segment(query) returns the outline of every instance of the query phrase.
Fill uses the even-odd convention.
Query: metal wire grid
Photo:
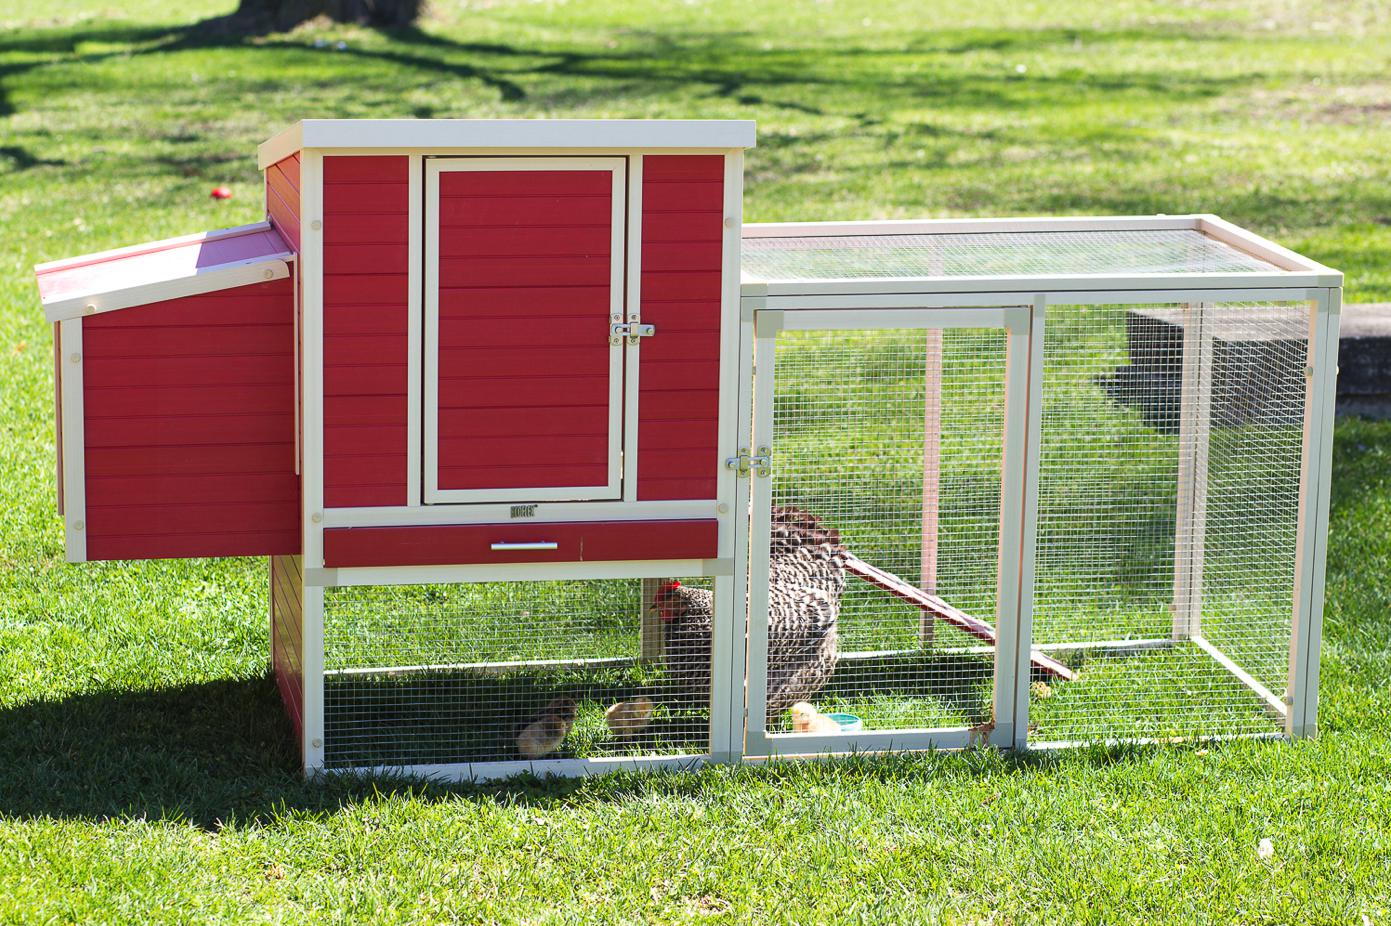
[[[771,487],[774,504],[797,506],[836,528],[852,553],[986,621],[995,621],[1005,367],[1005,334],[995,329],[787,331],[778,334],[773,408],[774,456]],[[990,719],[994,647],[924,615],[921,610],[853,576],[847,580],[838,618],[839,658],[834,675],[822,690],[804,694],[821,713],[846,712],[860,718],[864,730],[925,729],[977,724]],[[769,716],[769,732],[788,732],[788,716]],[[770,603],[770,622],[799,620],[797,613],[780,616]],[[769,677],[776,675],[775,654],[769,652]]]
[[[745,237],[742,246],[742,270],[747,278],[766,282],[830,279],[998,275],[1156,273],[1205,273],[1279,270],[1275,266],[1194,230],[1101,230],[1081,231],[874,235],[823,237]]]
[[[1046,322],[1039,513],[1033,639],[1080,672],[1077,682],[1034,684],[1030,736],[1035,742],[1278,733],[1283,724],[1274,704],[1286,691],[1291,628],[1310,307],[1303,303],[1175,306],[1049,306]]]
[[[674,678],[663,655],[664,624],[651,608],[654,584],[637,579],[336,588],[325,591],[324,632],[325,763],[327,767],[400,767],[408,765],[634,755],[695,755],[709,752],[709,636],[704,637],[706,665],[684,670],[695,678]],[[688,588],[709,588],[709,580],[680,580]],[[653,636],[644,648],[643,633]]]

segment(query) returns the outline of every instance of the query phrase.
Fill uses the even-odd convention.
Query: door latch
[[[610,343],[617,346],[624,337],[628,338],[629,343],[633,345],[638,344],[640,338],[653,336],[655,332],[655,326],[651,324],[634,323],[612,323],[610,331]]]
[[[751,470],[758,476],[767,477],[771,470],[771,449],[767,447],[759,447],[756,454],[751,454],[747,448],[741,448],[737,456],[727,458],[725,462],[727,468],[735,470],[739,476],[747,476]]]

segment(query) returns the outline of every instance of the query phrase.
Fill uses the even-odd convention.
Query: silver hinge
[[[651,324],[635,323],[612,323],[610,331],[610,344],[618,345],[624,337],[628,338],[630,344],[637,345],[641,337],[649,337],[655,335],[655,326]]]
[[[739,476],[747,476],[751,470],[760,477],[767,477],[771,470],[771,449],[767,447],[760,447],[756,454],[751,454],[747,448],[741,448],[737,456],[726,458],[726,468],[735,470]]]

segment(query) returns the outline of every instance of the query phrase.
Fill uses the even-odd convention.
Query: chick
[[[634,737],[647,727],[650,722],[654,707],[653,701],[645,697],[640,697],[634,700],[617,702],[605,711],[605,718],[609,729],[616,738],[623,739]]]
[[[541,758],[556,751],[570,731],[577,713],[577,704],[573,699],[566,697],[557,697],[547,704],[538,717],[522,729],[517,738],[517,747],[520,754],[527,759]]]
[[[835,734],[842,732],[839,724],[833,719],[818,712],[815,707],[806,702],[796,702],[791,706],[790,711],[792,718],[793,732],[800,733]]]

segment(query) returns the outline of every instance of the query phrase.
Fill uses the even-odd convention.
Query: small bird
[[[649,725],[654,708],[654,701],[644,696],[631,701],[623,701],[616,703],[606,710],[605,717],[608,727],[616,738],[625,739],[633,737],[640,733]]]
[[[804,701],[800,701],[793,704],[790,709],[794,733],[839,734],[841,730],[840,725],[832,718],[818,712],[814,706]]]
[[[538,717],[522,729],[517,738],[517,749],[523,757],[529,759],[541,758],[556,751],[570,731],[577,714],[577,704],[572,698],[558,697],[548,703]]]

